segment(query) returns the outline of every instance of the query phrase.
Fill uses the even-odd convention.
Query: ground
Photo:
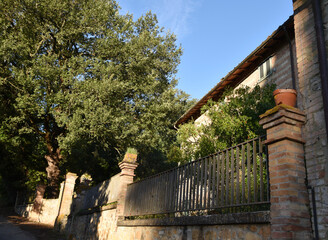
[[[15,214],[12,208],[0,208],[0,240],[59,240],[64,240],[65,238],[64,236],[54,231],[52,226],[50,225],[32,222],[28,221],[28,219],[19,216]]]

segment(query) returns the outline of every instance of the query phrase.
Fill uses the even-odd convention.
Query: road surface
[[[49,225],[32,222],[28,221],[28,219],[18,216],[10,209],[0,209],[0,240],[65,240],[64,236],[53,230],[53,227]]]

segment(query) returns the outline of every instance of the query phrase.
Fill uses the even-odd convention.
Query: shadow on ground
[[[63,240],[65,239],[64,235],[60,234],[54,230],[53,231],[53,226],[50,225],[33,222],[31,222],[26,218],[18,216],[13,210],[12,208],[0,208],[0,215],[5,218],[7,219],[7,221],[14,225],[18,227],[22,230],[28,232],[33,235],[36,239],[41,240]]]

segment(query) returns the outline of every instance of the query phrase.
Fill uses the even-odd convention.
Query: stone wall
[[[138,240],[144,239],[145,240],[154,240],[175,239],[179,240],[188,239],[219,239],[226,240],[224,239],[239,240],[249,240],[270,239],[270,224],[242,224],[240,225],[198,226],[177,226],[173,227],[169,226],[165,227],[119,227],[112,239],[117,240],[133,239]]]
[[[320,239],[328,239],[328,173],[328,154],[327,137],[323,106],[323,100],[321,88],[320,72],[318,58],[318,54],[312,2],[305,0],[297,0],[293,2],[294,12],[294,19],[297,63],[298,71],[298,84],[300,99],[298,107],[306,113],[307,121],[302,132],[303,137],[306,142],[305,147],[305,156],[308,184],[314,188],[317,208],[319,233]],[[328,22],[328,0],[321,1],[325,35],[327,44],[328,34],[327,26]],[[312,223],[314,223],[313,214],[312,215]],[[312,200],[310,197],[312,210]]]
[[[177,240],[181,239],[234,239],[247,240],[270,239],[270,223],[258,224],[245,224],[223,225],[211,225],[189,226],[116,226],[116,209],[113,209],[74,217],[68,234],[71,239],[82,240],[103,240],[107,239],[116,240],[126,240],[130,239],[137,240],[152,240],[175,239]]]
[[[291,69],[290,52],[288,44],[284,44],[276,52],[272,57],[271,62],[273,69],[271,74],[264,79],[260,79],[260,73],[258,68],[238,86],[245,85],[250,87],[254,87],[257,83],[261,85],[268,83],[273,83],[277,85],[277,89],[284,88],[292,88],[292,78]],[[292,40],[292,46],[294,53],[295,57],[295,42],[296,41]]]
[[[103,182],[85,192],[83,197],[81,209],[85,209],[103,205],[108,203],[117,201],[121,183],[119,174],[117,174],[110,179]]]
[[[32,221],[39,222],[47,224],[54,225],[55,222],[58,215],[59,207],[59,199],[42,199],[42,202],[40,211],[36,211],[34,208],[34,204],[20,205],[16,206],[15,209],[16,213],[20,215],[28,218]]]
[[[69,219],[68,225],[66,229],[66,233],[70,239],[82,240],[83,239],[89,240],[95,239],[99,240],[106,239],[113,239],[112,237],[116,229],[116,208],[111,210],[107,210],[88,214],[80,215],[75,216]]]

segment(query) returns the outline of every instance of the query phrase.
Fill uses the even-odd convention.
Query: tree
[[[79,167],[96,172],[99,167],[105,169],[115,168],[113,164],[128,146],[142,147],[147,143],[149,148],[161,147],[158,151],[165,152],[169,141],[174,139],[173,131],[167,131],[167,127],[189,106],[188,97],[175,89],[176,81],[174,77],[182,50],[176,46],[174,34],[166,33],[157,24],[156,16],[150,13],[134,21],[132,15],[120,15],[117,3],[111,0],[60,0],[56,1],[36,0],[1,0],[0,8],[0,87],[8,91],[1,96],[3,102],[9,95],[11,100],[9,104],[13,113],[1,122],[6,129],[15,129],[18,138],[24,135],[35,135],[46,151],[47,173],[49,184],[53,189],[53,194],[57,194],[60,168],[75,169]],[[90,166],[80,166],[86,163]]]

